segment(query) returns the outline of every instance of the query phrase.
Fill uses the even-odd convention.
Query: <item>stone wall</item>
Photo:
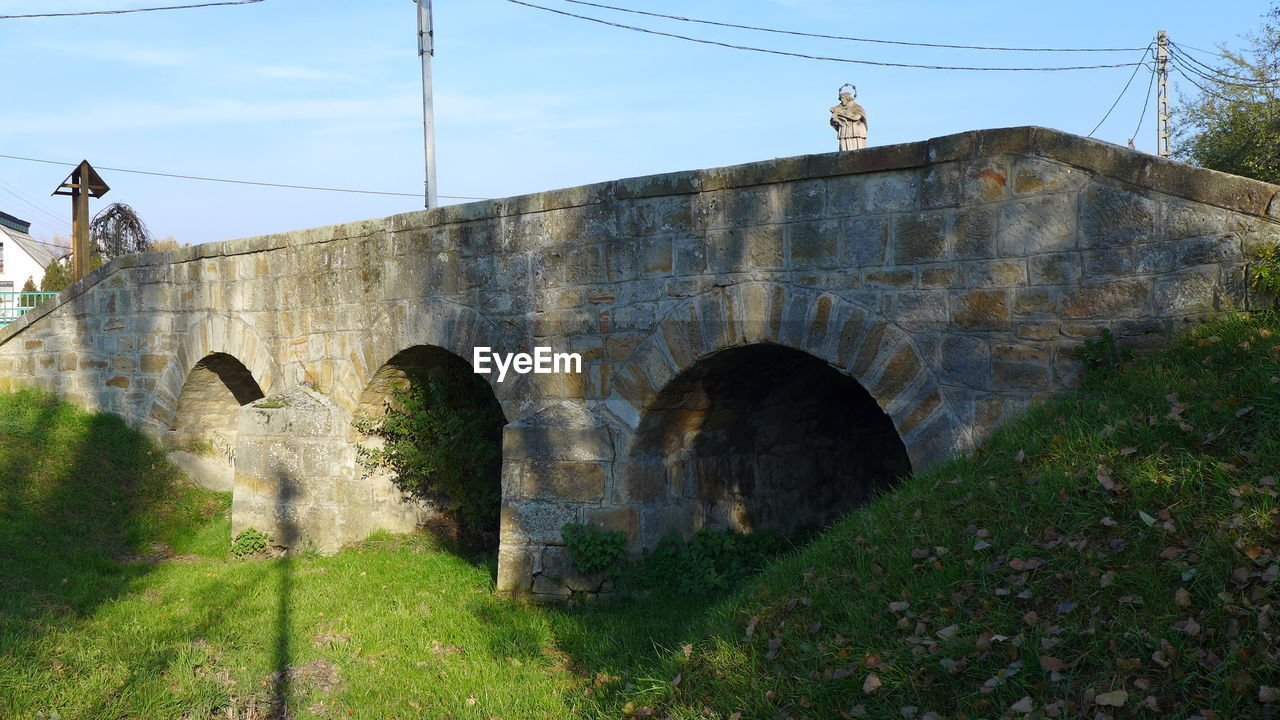
[[[892,424],[912,469],[918,470],[971,445],[1029,402],[1077,382],[1081,370],[1071,351],[1106,328],[1128,343],[1151,344],[1189,322],[1258,302],[1248,294],[1249,248],[1280,237],[1276,188],[1040,128],[1013,128],[960,134],[923,142],[624,180],[342,225],[131,256],[114,261],[0,334],[0,389],[39,386],[85,405],[118,413],[160,437],[179,424],[184,391],[198,363],[219,352],[239,360],[268,397],[307,385],[348,424],[375,375],[398,353],[416,346],[434,347],[468,360],[476,344],[512,352],[540,345],[584,355],[582,375],[532,375],[491,385],[509,423],[504,438],[504,501],[499,586],[505,590],[561,596],[580,584],[565,567],[559,529],[567,520],[596,522],[626,531],[636,549],[667,529],[688,530],[753,502],[741,488],[688,496],[689,472],[654,459],[653,446],[637,432],[654,413],[673,409],[670,390],[692,377],[713,378],[730,365],[712,360],[719,351],[757,344],[780,345],[818,359],[865,390]],[[367,506],[337,504],[335,521],[364,532],[378,526]],[[705,457],[752,456],[741,441]],[[806,487],[773,484],[772,496],[803,496]],[[716,444],[695,432],[689,447],[708,449]],[[332,442],[351,444],[345,429]]]

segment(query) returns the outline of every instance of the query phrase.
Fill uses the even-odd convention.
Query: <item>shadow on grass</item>
[[[40,668],[53,663],[44,639],[90,618],[100,607],[131,594],[159,559],[186,548],[204,525],[222,509],[222,503],[209,493],[184,487],[179,473],[166,463],[162,452],[115,415],[92,415],[33,391],[0,395],[0,652],[12,668]],[[177,650],[168,646],[149,653],[130,666],[124,685],[110,695],[118,697],[143,676],[160,677]],[[228,588],[226,596],[201,597],[204,608],[229,607],[235,589]],[[0,689],[0,716],[27,700]],[[85,717],[102,716],[116,699],[105,696]],[[189,628],[190,637],[198,637],[203,628],[198,624]],[[214,612],[206,624],[218,622]]]

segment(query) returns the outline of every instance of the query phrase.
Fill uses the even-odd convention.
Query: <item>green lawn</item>
[[[186,487],[152,447],[111,417],[87,414],[35,394],[0,395],[0,718],[244,718],[287,717],[426,718],[708,717],[773,718],[1219,717],[1263,719],[1280,711],[1280,564],[1275,476],[1280,475],[1280,325],[1273,317],[1216,322],[1009,425],[981,450],[905,483],[777,562],[741,592],[717,599],[653,597],[580,610],[529,606],[493,597],[491,562],[448,552],[425,537],[380,537],[330,557],[243,561],[228,556],[228,498]]]

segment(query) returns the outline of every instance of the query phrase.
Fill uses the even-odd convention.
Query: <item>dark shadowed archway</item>
[[[907,452],[888,415],[859,383],[807,353],[778,345],[758,344],[724,350],[706,357],[668,383],[640,421],[630,461],[647,466],[645,474],[665,476],[666,495],[657,501],[668,506],[668,528],[647,527],[642,541],[648,545],[668,531],[687,533],[702,527],[746,531],[769,529],[791,536],[823,526],[912,471]]]
[[[229,353],[212,353],[199,360],[189,372],[180,392],[169,430],[170,459],[201,485],[218,490],[230,490],[234,479],[233,465],[237,438],[238,408],[265,396],[260,387],[247,367]]]
[[[241,406],[262,398],[264,394],[248,369],[237,358],[225,353],[213,353],[198,361],[188,375],[178,399],[174,423],[171,428],[175,442],[180,446],[190,443],[208,442],[228,456],[234,454],[237,420],[237,409]]]

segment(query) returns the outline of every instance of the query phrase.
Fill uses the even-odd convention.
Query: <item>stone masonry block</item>
[[[1079,255],[1075,253],[1058,253],[1033,256],[1028,259],[1028,267],[1031,285],[1066,285],[1079,282],[1082,276],[1082,261]]]
[[[919,204],[920,182],[916,173],[912,171],[899,171],[877,174],[869,177],[866,182],[865,210],[869,213],[898,212],[915,209]]]
[[[561,531],[565,524],[579,521],[579,508],[552,501],[528,501],[504,505],[501,511],[500,526],[500,536],[502,544],[542,543],[559,545],[563,543]]]
[[[1139,194],[1107,185],[1093,183],[1082,192],[1080,199],[1080,245],[1086,249],[1145,242],[1153,238],[1156,207],[1154,202]]]
[[[946,258],[949,254],[948,239],[948,217],[935,212],[931,213],[905,214],[895,218],[893,239],[894,249],[894,263],[898,265],[907,265],[921,262],[936,261]]]
[[[845,239],[842,244],[841,265],[863,267],[880,265],[884,263],[889,234],[889,226],[887,218],[874,218],[857,217],[842,219],[841,224],[842,232]]]
[[[941,343],[939,377],[944,384],[976,388],[984,388],[988,386],[990,375],[990,361],[991,355],[989,343],[982,338],[969,335],[946,335]]]
[[[962,176],[961,193],[963,200],[971,204],[1000,201],[1008,197],[1008,164],[1001,159],[983,159],[966,167]]]
[[[1001,257],[1015,257],[1073,249],[1076,242],[1076,210],[1074,196],[1065,194],[1034,197],[1015,201],[1002,205],[999,219],[998,248]]]
[[[521,474],[523,481],[523,495],[527,497],[553,497],[568,502],[598,502],[603,500],[606,478],[605,467],[598,462],[546,461],[536,460],[530,462]]]
[[[953,303],[952,320],[960,327],[971,330],[1007,330],[1010,324],[1009,293],[1003,290],[973,290],[962,292],[955,296]]]
[[[837,267],[841,264],[840,251],[840,222],[832,220],[792,223],[786,226],[786,231],[792,269],[829,269]]]
[[[1084,285],[1068,292],[1060,299],[1058,309],[1063,316],[1070,318],[1135,316],[1149,310],[1151,290],[1151,280],[1136,278]]]
[[[991,206],[963,207],[956,214],[954,224],[954,252],[956,259],[965,260],[993,258],[996,254],[996,210]]]
[[[1162,276],[1155,281],[1155,309],[1162,316],[1173,316],[1211,312],[1217,309],[1218,278],[1220,270],[1215,266],[1197,268],[1173,275]]]

